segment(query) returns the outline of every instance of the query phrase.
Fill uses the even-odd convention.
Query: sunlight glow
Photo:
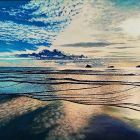
[[[121,28],[122,28],[124,32],[133,37],[139,37],[140,35],[140,17],[138,18],[132,18],[127,20],[122,23]]]

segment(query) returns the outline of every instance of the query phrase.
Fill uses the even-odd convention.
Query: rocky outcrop
[[[92,66],[88,64],[87,64],[85,68],[92,68]]]

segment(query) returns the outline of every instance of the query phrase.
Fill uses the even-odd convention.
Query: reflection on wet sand
[[[52,73],[46,74],[42,71],[32,75],[28,76],[28,73],[33,72],[28,70],[23,72],[27,74],[22,74],[22,76],[27,78],[14,79],[13,77],[8,79],[9,80],[21,82],[22,86],[27,90],[24,86],[25,82],[30,86],[35,86],[39,85],[42,91],[36,91],[36,89],[33,91],[22,91],[18,94],[15,94],[15,90],[11,96],[7,89],[7,93],[7,95],[1,94],[0,107],[0,138],[7,140],[11,138],[15,140],[25,140],[29,139],[38,140],[38,139],[42,140],[47,139],[47,140],[66,139],[75,140],[81,139],[110,140],[114,139],[115,140],[133,140],[140,140],[140,133],[139,128],[140,124],[139,117],[139,107],[140,100],[139,95],[139,78],[138,72],[132,71],[131,72],[132,75],[127,74],[127,71],[122,70],[117,71],[115,76],[113,71],[104,71],[94,72],[98,74],[96,75],[93,71],[86,73],[82,70],[82,74],[74,74],[78,71],[73,71],[69,73],[62,71],[56,73],[58,74]],[[45,92],[42,92],[44,87]],[[131,121],[132,119],[138,121]],[[47,83],[53,83],[51,84],[44,84]],[[42,78],[41,74],[44,74]],[[18,76],[17,72],[15,75]],[[43,85],[43,88],[40,86]],[[4,93],[6,90],[3,90]]]
[[[48,104],[46,103],[48,102],[42,102],[38,100],[31,99],[26,97],[16,97],[12,98],[10,97],[6,97],[11,99],[8,99],[10,100],[4,102],[4,100],[1,104],[0,102],[0,122],[5,121],[7,121],[18,116],[25,114],[28,112],[35,110],[40,107],[42,107]]]
[[[34,110],[25,110],[28,108],[24,107],[25,103],[25,99],[20,99],[20,101],[17,99],[19,107],[17,107],[17,105],[15,110],[9,110],[16,114],[15,116],[11,116],[7,115],[11,119],[7,122],[8,118],[4,120],[1,121],[0,132],[0,138],[9,139],[14,138],[15,140],[21,139],[19,140],[33,139],[37,140],[38,139],[55,139],[85,139],[89,140],[90,139],[94,139],[96,140],[105,138],[106,139],[118,138],[122,140],[129,139],[139,140],[140,136],[140,132],[133,127],[116,118],[108,116],[103,109],[99,106],[93,106],[81,105],[73,103],[67,102],[56,101],[44,106],[44,105],[39,107]],[[32,108],[33,107],[34,109],[34,107],[33,103],[32,106],[28,101],[28,105]],[[22,113],[18,114],[18,110],[17,112],[16,109],[20,109]],[[34,99],[31,99],[30,102],[33,102]],[[105,116],[100,114],[106,114]],[[117,135],[116,133],[117,130]]]

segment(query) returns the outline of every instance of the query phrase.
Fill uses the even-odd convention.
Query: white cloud
[[[134,17],[126,20],[122,22],[121,26],[120,26],[125,33],[129,36],[135,37],[136,38],[140,36],[140,16],[138,17]]]
[[[139,20],[135,18],[132,19],[132,17],[137,17],[135,16],[139,15],[139,10],[119,7],[115,5],[109,1],[97,0],[87,0],[84,4],[82,9],[79,14],[74,17],[70,25],[60,34],[59,35],[53,43],[54,47],[55,47],[66,52],[66,53],[70,52],[74,54],[84,54],[88,56],[97,57],[114,56],[112,57],[119,56],[123,56],[123,55],[129,58],[131,56],[137,57],[138,56],[140,51],[139,47],[139,43],[140,43],[137,39],[133,41],[133,36],[139,36],[139,30],[140,20]],[[125,44],[116,45],[120,47],[120,49],[118,49],[115,45],[109,46],[105,48],[93,48],[87,47],[89,48],[77,47],[66,47],[61,45],[67,44],[71,44],[81,42],[99,42],[106,41],[107,41],[111,43],[123,43]],[[132,48],[135,46],[137,48]],[[126,49],[121,49],[121,48],[125,48]],[[128,36],[131,34],[132,36]],[[128,47],[127,49],[124,47]],[[131,19],[133,20],[128,20]]]
[[[120,53],[120,51],[116,50],[112,47],[113,48],[101,48],[97,49],[93,48],[88,50],[85,47],[84,49],[80,48],[63,48],[59,45],[76,43],[77,42],[94,42],[107,41],[113,43],[119,43],[123,42],[127,45],[134,46],[132,45],[139,46],[138,40],[134,41],[129,41],[132,35],[138,37],[140,33],[139,29],[140,21],[138,18],[133,17],[139,15],[139,10],[116,7],[113,3],[108,0],[64,0],[66,1],[60,0],[51,0],[49,4],[48,1],[44,0],[31,0],[27,5],[23,6],[21,10],[15,10],[8,12],[15,16],[19,14],[27,14],[29,10],[33,11],[29,14],[28,22],[31,24],[26,23],[20,24],[13,21],[3,22],[5,21],[0,21],[0,39],[7,42],[14,41],[25,42],[31,44],[37,45],[41,43],[52,42],[54,48],[60,49],[64,50],[68,52],[74,52],[75,54],[84,53],[90,54],[90,56],[94,56],[96,54],[99,56],[104,56],[110,54],[113,50]],[[43,27],[39,27],[39,26],[35,24],[37,22],[45,24]],[[32,52],[31,50],[27,50],[22,53],[28,53]],[[55,26],[52,24],[56,22],[61,23]],[[47,25],[48,22],[51,25]],[[130,37],[127,36],[130,35]]]
[[[32,26],[22,24],[18,24],[10,21],[8,22],[6,22],[0,21],[0,37],[1,35],[0,39],[4,41],[19,41],[26,42],[30,44],[37,44],[47,42],[49,42],[51,37],[51,39],[57,34],[53,32],[49,32],[44,28],[46,27],[37,27],[32,25]]]
[[[82,3],[83,0],[75,0],[77,1],[69,0],[64,1],[62,0],[39,0],[41,1],[36,0],[32,0],[25,5],[20,7],[17,9],[12,8],[11,10],[7,9],[2,9],[4,10],[0,12],[5,12],[6,14],[8,13],[12,18],[13,16],[13,20],[8,21],[7,19],[4,21],[0,21],[0,40],[7,43],[8,42],[12,42],[16,41],[17,42],[26,43],[37,46],[37,45],[51,43],[59,33],[61,31],[69,24],[72,19],[74,15],[78,13],[81,7]]]
[[[80,14],[76,15],[73,19],[70,25],[61,33],[59,35],[54,42],[53,41],[54,46],[65,44],[69,44],[79,42],[90,42],[102,40],[106,40],[110,42],[114,42],[116,43],[123,42],[121,41],[126,42],[128,38],[127,37],[124,30],[121,29],[120,24],[124,21],[135,15],[136,15],[140,14],[138,10],[134,10],[125,9],[120,7],[116,7],[113,3],[107,0],[106,1],[100,0],[85,0],[83,7],[80,12]]]

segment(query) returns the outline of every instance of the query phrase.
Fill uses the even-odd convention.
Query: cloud
[[[124,32],[130,36],[135,37],[133,38],[137,38],[140,37],[140,27],[139,29],[140,25],[140,15],[138,16],[136,16],[132,18],[128,18],[130,19],[123,21],[125,22],[122,22],[121,26],[120,26]]]
[[[81,43],[68,44],[64,44],[61,46],[66,47],[103,47],[111,45],[121,44],[125,44],[123,43],[116,43],[102,42],[79,42]]]
[[[120,26],[124,21],[133,16],[135,16],[139,14],[139,10],[137,8],[133,8],[133,10],[129,8],[122,8],[122,6],[120,6],[116,5],[113,1],[109,0],[104,0],[106,1],[100,0],[84,0],[84,5],[80,11],[80,13],[73,18],[71,22],[64,31],[59,34],[53,42],[54,46],[66,44],[81,42],[89,42],[102,40],[106,40],[110,42],[122,42],[127,39],[127,36],[123,29]]]
[[[66,53],[67,52],[72,52],[73,54],[77,54],[84,53],[88,52],[90,56],[106,56],[112,52],[126,51],[130,52],[133,51],[137,55],[139,51],[139,43],[138,39],[133,40],[131,35],[130,37],[128,32],[129,26],[125,26],[130,24],[131,19],[136,19],[139,14],[139,7],[140,3],[139,0],[123,0],[125,1],[117,0],[63,0],[32,0],[27,2],[25,2],[19,5],[15,3],[14,5],[12,4],[11,8],[0,6],[0,52],[4,52],[11,51],[11,53],[18,51],[36,51],[41,46],[51,47],[62,50],[64,49]],[[138,28],[139,22],[135,22]],[[131,30],[131,34],[135,34],[133,30]],[[134,51],[133,46],[136,46]],[[134,23],[131,28],[135,26]],[[124,25],[123,27],[120,25]],[[131,46],[127,48],[127,46]]]
[[[118,53],[121,52],[125,54],[126,50],[128,52],[132,52],[133,50],[133,54],[128,55],[130,56],[134,55],[137,56],[140,50],[139,47],[139,40],[137,39],[133,40],[131,35],[130,37],[127,32],[122,29],[121,26],[124,22],[133,17],[133,18],[139,15],[139,11],[140,11],[136,5],[140,3],[139,1],[135,2],[134,1],[130,0],[131,1],[124,0],[123,2],[118,0],[88,0],[87,2],[86,0],[82,9],[79,14],[74,17],[72,21],[65,30],[56,37],[55,41],[53,41],[53,46],[62,50],[66,52],[71,52],[75,54],[79,54],[83,52],[86,56],[97,57],[106,57],[110,56],[111,52],[119,52],[113,55],[117,57]],[[135,26],[131,27],[131,31]],[[135,6],[131,4],[134,2]],[[109,45],[108,42],[112,42]],[[127,1],[129,6],[128,8],[127,3]],[[103,42],[101,43],[97,44],[99,43],[97,42]],[[99,47],[99,46],[103,46],[103,47]],[[135,45],[135,50],[134,48]]]
[[[0,51],[7,51],[12,50],[12,46],[14,50],[20,50],[20,46],[19,44],[26,44],[24,49],[22,48],[21,50],[30,49],[34,48],[41,45],[47,46],[51,46],[52,42],[55,38],[71,21],[74,15],[78,14],[82,4],[82,0],[72,1],[73,0],[68,1],[54,0],[51,1],[47,0],[41,0],[39,1],[33,0],[29,1],[27,1],[19,4],[18,1],[14,3],[11,7],[11,8],[5,6],[7,3],[5,2],[0,2],[0,3],[4,5],[0,7],[0,14],[2,15],[0,18],[0,42],[5,42],[7,42],[6,43],[5,47],[1,45],[0,47],[4,47]],[[16,41],[17,45],[18,43],[17,47],[13,47]],[[7,43],[14,44],[12,45],[8,45]],[[8,3],[9,5],[9,7],[11,3]]]
[[[30,44],[34,44],[34,45],[46,42],[48,42],[54,37],[55,37],[56,34],[52,32],[47,31],[45,28],[46,27],[37,27],[32,25],[32,26],[20,24],[15,23],[11,21],[4,22],[0,21],[0,40],[8,42],[13,41],[17,41],[26,42]]]

